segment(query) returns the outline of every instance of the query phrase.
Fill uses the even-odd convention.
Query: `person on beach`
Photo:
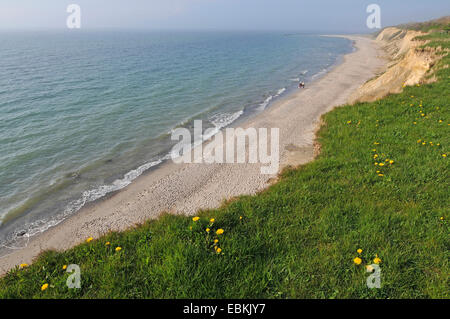
[[[299,84],[299,88],[305,88],[305,83],[304,82],[300,82]]]

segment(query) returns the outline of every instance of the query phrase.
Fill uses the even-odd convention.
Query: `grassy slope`
[[[369,297],[386,298],[449,298],[449,239],[448,158],[442,156],[449,153],[449,86],[450,70],[441,67],[450,62],[448,55],[439,63],[438,82],[418,87],[407,87],[402,94],[394,95],[377,102],[337,108],[324,116],[325,124],[318,135],[323,151],[316,161],[295,170],[284,171],[282,181],[255,197],[242,197],[217,210],[200,213],[200,222],[181,216],[164,216],[137,229],[122,233],[116,233],[80,246],[63,253],[47,252],[29,267],[12,271],[0,281],[0,298],[105,298],[223,298],[365,298]],[[376,253],[381,258],[382,289],[370,290],[365,286],[367,275],[364,265],[371,264]],[[61,268],[66,264],[80,264],[82,272],[82,289],[68,289],[65,284],[68,274]],[[358,248],[362,249],[363,263],[358,266],[353,263]],[[217,237],[222,253],[215,253],[213,240]],[[216,237],[213,232],[222,227],[225,233]],[[40,291],[43,283],[51,285],[46,291]],[[384,167],[374,166],[375,161],[386,163]],[[394,159],[394,164],[387,164],[384,159]],[[446,41],[438,35],[432,41]],[[209,221],[211,217],[217,219],[211,227]],[[212,230],[209,236],[205,230],[209,225]],[[120,252],[114,251],[117,246],[123,247]],[[385,176],[377,176],[377,169]]]

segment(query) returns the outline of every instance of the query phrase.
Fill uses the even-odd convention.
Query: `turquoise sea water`
[[[282,33],[242,33],[137,32],[112,32],[0,32],[0,247],[20,248],[20,238],[35,235],[58,223],[81,208],[85,204],[126,186],[144,171],[161,163],[170,149],[170,131],[177,126],[190,126],[194,119],[203,119],[211,127],[222,128],[238,120],[263,110],[274,100],[286,94],[297,86],[299,80],[308,81],[325,72],[344,54],[351,51],[351,42],[345,39]]]

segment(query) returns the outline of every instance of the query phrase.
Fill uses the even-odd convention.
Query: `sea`
[[[125,187],[146,171],[154,169],[170,158],[170,150],[175,142],[171,140],[171,132],[178,127],[191,128],[194,120],[203,120],[204,129],[213,127],[217,130],[234,125],[269,108],[274,101],[285,97],[298,88],[298,83],[303,80],[307,85],[329,71],[346,54],[352,51],[352,42],[346,39],[292,32],[207,32],[167,31],[68,31],[0,31],[0,257],[27,245],[30,238],[58,224],[85,206]]]

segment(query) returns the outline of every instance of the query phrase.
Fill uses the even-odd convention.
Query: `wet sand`
[[[0,259],[0,275],[22,263],[29,263],[43,251],[68,249],[82,242],[89,237],[97,238],[110,231],[121,231],[152,218],[156,218],[163,212],[178,214],[193,214],[200,209],[216,208],[226,199],[245,194],[255,194],[268,186],[277,175],[264,175],[260,173],[261,164],[178,164],[168,161],[156,169],[144,174],[127,187],[105,199],[92,203],[60,224],[31,239],[26,248],[16,250]],[[280,128],[280,169],[288,165],[297,166],[313,160],[315,153],[315,133],[319,125],[321,115],[340,105],[345,104],[352,93],[383,68],[386,62],[378,56],[382,55],[378,46],[371,38],[360,36],[344,36],[353,41],[357,50],[345,56],[342,62],[321,78],[283,99],[279,100],[263,112],[240,125],[243,128]]]

